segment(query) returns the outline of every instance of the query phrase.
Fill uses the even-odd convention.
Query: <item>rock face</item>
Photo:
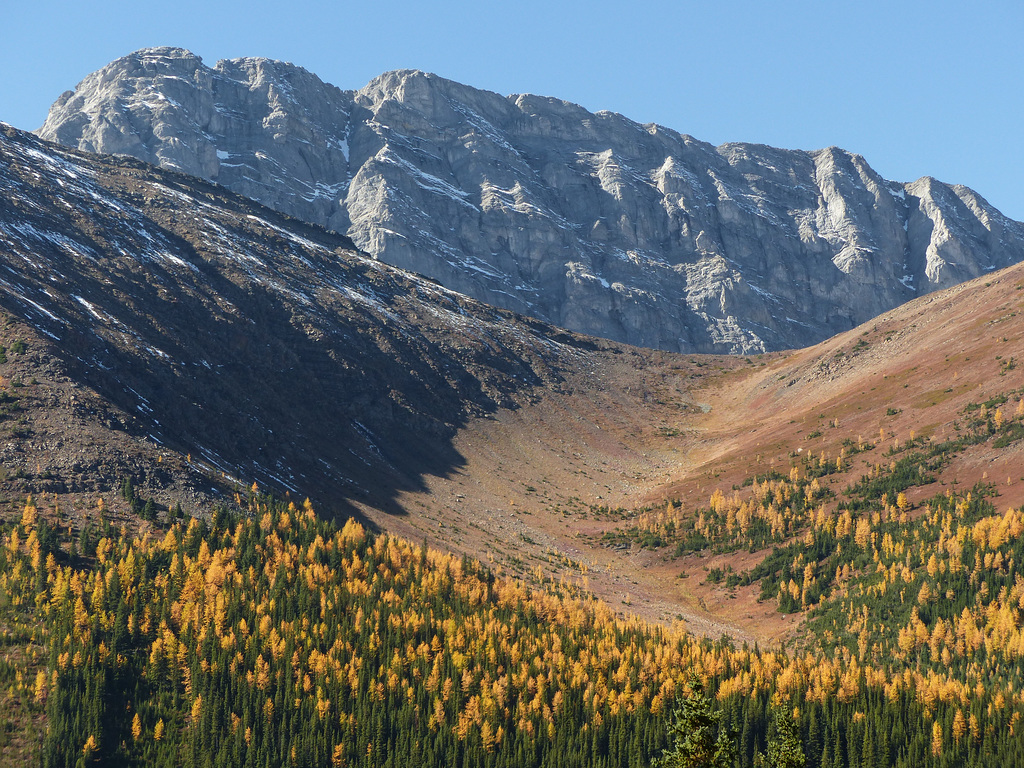
[[[87,151],[126,154],[217,182],[283,212],[349,235],[359,247],[385,262],[429,275],[450,289],[581,332],[670,351],[748,353],[808,345],[843,331],[903,302],[1024,259],[1024,225],[1008,219],[967,187],[946,185],[928,177],[906,185],[882,179],[861,157],[834,147],[807,153],[747,144],[712,146],[658,125],[640,125],[616,113],[592,113],[566,101],[529,95],[500,96],[417,71],[386,72],[358,91],[342,91],[291,64],[261,59],[222,60],[211,69],[187,50],[147,49],[113,62],[56,101],[39,135]]]

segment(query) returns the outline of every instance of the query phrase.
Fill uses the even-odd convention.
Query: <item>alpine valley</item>
[[[0,125],[0,764],[215,766],[590,766],[765,765],[837,768],[1024,764],[1024,514],[1024,229],[967,189],[926,178],[907,184],[882,180],[860,157],[835,148],[806,153],[738,143],[715,148],[668,129],[534,95],[499,96],[416,71],[386,73],[358,91],[341,91],[294,65],[253,58],[205,64],[185,50],[161,47],[118,59],[57,100],[38,135]]]

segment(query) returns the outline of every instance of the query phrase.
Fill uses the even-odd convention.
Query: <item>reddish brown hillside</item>
[[[769,640],[789,633],[794,621],[757,602],[753,587],[729,595],[702,581],[707,568],[732,566],[738,571],[753,566],[765,553],[674,560],[666,550],[614,549],[601,543],[601,534],[620,525],[619,517],[596,514],[593,506],[660,507],[669,499],[679,499],[684,509],[704,507],[715,488],[728,492],[754,475],[774,468],[785,473],[804,451],[836,457],[847,440],[876,444],[829,478],[837,493],[868,471],[895,442],[923,436],[938,440],[956,435],[967,407],[1024,388],[1024,265],[910,303],[856,329],[809,349],[750,358],[665,357],[657,364],[627,359],[594,374],[605,386],[577,394],[544,393],[533,406],[470,423],[455,440],[467,463],[456,476],[430,480],[428,492],[406,495],[401,502],[414,514],[403,522],[419,534],[527,573],[573,573],[617,606],[666,621],[683,616],[695,630],[718,634],[725,628],[741,636]],[[911,503],[949,488],[969,488],[981,480],[997,484],[1000,508],[1024,503],[1024,440],[999,449],[990,443],[969,447],[941,470],[936,483],[908,491]],[[1016,410],[1017,395],[1001,409]]]
[[[811,348],[776,357],[768,364],[706,396],[714,406],[706,427],[721,443],[714,470],[725,484],[749,473],[750,461],[788,466],[788,452],[801,448],[837,453],[843,439],[860,436],[880,444],[875,454],[914,434],[937,439],[953,435],[968,404],[981,403],[1024,387],[1024,373],[1021,340],[1024,335],[1024,266],[1020,265],[912,302],[865,325]],[[1003,504],[1015,506],[1024,501],[1020,444],[1001,451],[982,444],[945,469],[939,482],[970,486],[981,480],[999,483]],[[691,491],[692,481],[658,490],[660,495]],[[869,452],[851,469],[879,459]],[[1017,399],[1001,407],[1014,411]]]

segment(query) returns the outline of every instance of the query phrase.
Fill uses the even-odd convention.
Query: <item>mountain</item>
[[[983,403],[993,414],[1002,402],[1005,431],[1017,423],[1014,403],[1024,392],[1024,372],[1013,344],[1021,335],[1024,263],[912,301],[852,330],[804,350],[747,357],[682,355],[597,341],[484,305],[357,251],[345,237],[272,211],[214,184],[127,158],[110,158],[58,147],[8,127],[0,139],[0,311],[0,499],[57,493],[87,526],[97,496],[117,507],[116,490],[125,477],[163,509],[199,510],[252,484],[316,501],[323,512],[359,515],[379,527],[474,556],[527,578],[534,569],[586,571],[591,591],[652,619],[685,617],[692,631],[758,641],[787,636],[793,622],[759,605],[753,585],[732,601],[713,583],[677,579],[680,569],[750,569],[774,540],[751,542],[752,551],[673,554],[689,521],[699,518],[714,493],[750,488],[755,476],[789,473],[800,456],[849,456],[821,482],[833,487],[826,509],[836,509],[862,475],[889,466],[906,441],[927,438],[940,447],[964,432]],[[997,481],[1003,504],[1024,504],[1024,483],[1015,471],[1023,444],[994,429],[990,439],[943,448],[949,460],[929,473],[948,488]],[[925,483],[904,488],[913,504],[940,487]]]
[[[208,181],[129,158],[88,154],[0,125],[0,630],[6,649],[0,661],[0,765],[93,763],[629,765],[650,764],[665,747],[693,751],[684,724],[696,711],[732,724],[740,765],[759,765],[784,731],[809,765],[978,766],[1021,764],[1020,654],[1024,646],[1024,374],[1018,344],[1024,332],[1024,262],[913,300],[809,348],[739,357],[675,354],[598,340],[486,305],[361,252],[343,235],[270,209]],[[325,518],[355,512],[382,530]]]
[[[7,320],[0,338],[5,353],[1,367],[6,441],[0,447],[7,494],[108,491],[126,476],[168,505],[252,484],[319,499],[325,511],[352,512],[358,507],[395,511],[394,494],[422,488],[424,475],[451,475],[465,462],[450,441],[467,423],[538,401],[581,398],[599,410],[612,396],[598,392],[605,377],[627,375],[653,361],[651,353],[617,347],[481,304],[420,276],[383,264],[356,250],[348,238],[285,216],[207,182],[127,158],[109,158],[61,148],[6,126],[0,133],[0,306]],[[631,421],[648,418],[640,395],[630,401]]]
[[[0,628],[11,650],[0,663],[9,690],[0,707],[11,726],[0,732],[0,765],[77,760],[238,763],[253,759],[349,763],[369,755],[441,766],[482,755],[512,766],[537,762],[648,763],[666,744],[664,728],[693,671],[738,728],[744,765],[762,755],[773,703],[786,701],[805,752],[814,764],[943,765],[1016,764],[1020,751],[1017,659],[1024,644],[1024,515],[1024,371],[1016,344],[1024,331],[1024,263],[920,297],[810,348],[742,357],[683,355],[598,341],[485,305],[357,251],[347,237],[274,211],[207,181],[128,158],[82,153],[0,126],[0,584]],[[321,518],[356,512],[381,531]],[[319,517],[298,500],[308,494],[321,502]],[[175,522],[178,504],[194,517]]]
[[[359,247],[382,261],[430,276],[452,290],[583,333],[674,352],[751,353],[808,346],[919,296],[1024,260],[1024,226],[1001,215],[975,192],[926,177],[907,184],[883,180],[861,157],[834,147],[808,153],[748,144],[712,146],[658,125],[641,125],[613,112],[592,113],[565,101],[529,95],[500,96],[417,71],[387,72],[357,91],[340,90],[295,65],[256,58],[221,61],[211,68],[182,48],[156,48],[133,53],[92,74],[54,104],[39,136],[87,151],[125,154],[216,182],[292,216],[347,234]]]

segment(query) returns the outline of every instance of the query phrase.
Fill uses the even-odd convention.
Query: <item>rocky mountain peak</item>
[[[406,104],[409,108],[423,112],[432,110],[437,100],[436,88],[442,92],[453,83],[430,73],[409,69],[388,71],[374,78],[365,86],[357,92],[357,97],[363,106],[375,112],[383,102],[396,101]]]
[[[362,248],[383,261],[428,275],[459,292],[577,330],[635,344],[679,351],[754,352],[806,345],[851,327],[913,297],[1024,259],[1024,226],[1004,217],[973,191],[926,178],[907,184],[884,180],[858,155],[833,147],[807,153],[739,142],[715,147],[658,125],[642,125],[614,112],[593,112],[560,99],[524,94],[502,96],[417,70],[385,72],[358,91],[340,90],[297,66],[260,59],[224,60],[211,69],[183,49],[149,49],[119,60],[82,81],[73,95],[58,99],[39,135],[88,151],[123,153],[206,178],[289,214],[347,234]]]

